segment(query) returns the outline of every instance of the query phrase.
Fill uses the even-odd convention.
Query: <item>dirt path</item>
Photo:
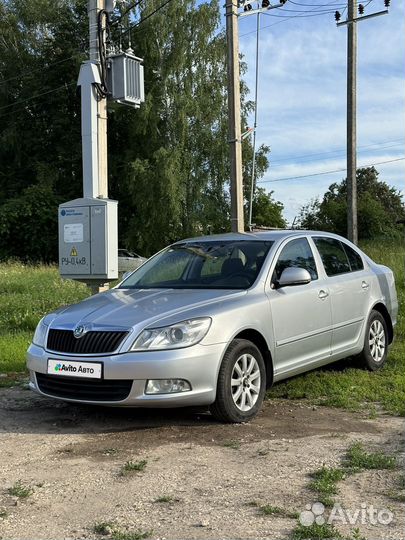
[[[53,539],[103,538],[92,531],[95,522],[110,521],[123,531],[152,531],[152,539],[287,538],[297,523],[296,519],[283,516],[264,515],[252,504],[277,506],[291,513],[305,510],[306,505],[316,502],[316,495],[308,489],[308,474],[322,466],[338,466],[350,442],[362,441],[367,449],[400,452],[403,433],[403,420],[385,415],[371,421],[359,415],[333,409],[311,407],[297,402],[279,401],[267,402],[260,416],[249,425],[222,425],[215,422],[206,414],[183,410],[173,411],[119,410],[73,406],[40,398],[25,390],[15,388],[0,390],[0,531],[2,539]],[[362,508],[361,503],[392,511],[394,518],[389,525],[367,523],[354,525],[337,523],[338,530],[347,535],[357,526],[368,540],[387,538],[403,539],[405,528],[403,505],[389,496],[398,482],[399,471],[367,471],[350,477],[340,483],[336,500],[350,511]],[[11,496],[7,490],[19,481],[33,488],[33,493],[24,499]],[[146,459],[145,471],[121,475],[121,468],[128,461],[138,462]]]

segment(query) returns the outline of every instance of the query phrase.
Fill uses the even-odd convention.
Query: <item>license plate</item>
[[[48,368],[47,373],[58,376],[63,376],[93,378],[102,379],[102,363],[77,361],[70,361],[50,359],[48,361]]]

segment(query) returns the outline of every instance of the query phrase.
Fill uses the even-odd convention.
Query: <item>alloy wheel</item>
[[[386,347],[386,337],[384,327],[380,320],[374,319],[370,326],[369,337],[369,341],[370,353],[372,357],[375,362],[381,362],[384,358]]]
[[[238,409],[244,412],[249,411],[255,404],[259,396],[261,385],[261,381],[260,368],[258,363],[254,356],[250,354],[243,354],[236,361],[233,368],[231,378],[231,388],[233,401]]]

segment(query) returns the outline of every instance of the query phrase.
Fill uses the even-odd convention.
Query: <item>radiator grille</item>
[[[47,345],[48,350],[64,353],[77,354],[97,354],[114,352],[122,342],[128,332],[122,331],[90,331],[79,338],[74,337],[73,331],[69,330],[50,329],[48,334]]]
[[[63,398],[88,401],[121,401],[127,398],[131,390],[133,380],[128,380],[82,379],[75,377],[65,377],[36,373],[36,378],[39,389],[44,393],[48,395]]]

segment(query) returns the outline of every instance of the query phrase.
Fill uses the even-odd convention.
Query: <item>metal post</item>
[[[258,96],[259,64],[259,50],[260,28],[260,11],[257,14],[257,28],[256,51],[256,69],[255,92],[255,112],[254,117],[253,140],[253,156],[252,165],[251,188],[249,208],[249,228],[251,229],[253,224],[252,223],[253,201],[254,197],[255,184],[256,162],[256,132],[257,128],[258,108]]]
[[[230,161],[230,184],[231,206],[231,228],[232,232],[244,232],[243,197],[242,161],[241,138],[240,90],[239,53],[238,18],[238,5],[237,0],[227,0],[226,7],[227,60],[228,78],[228,105],[229,127]]]
[[[357,185],[356,172],[357,168],[356,143],[356,88],[357,84],[356,80],[357,60],[357,23],[353,21],[355,14],[355,0],[348,0],[348,35],[347,52],[348,56],[347,67],[347,205],[348,209],[347,216],[348,237],[353,243],[358,244],[357,204]]]

